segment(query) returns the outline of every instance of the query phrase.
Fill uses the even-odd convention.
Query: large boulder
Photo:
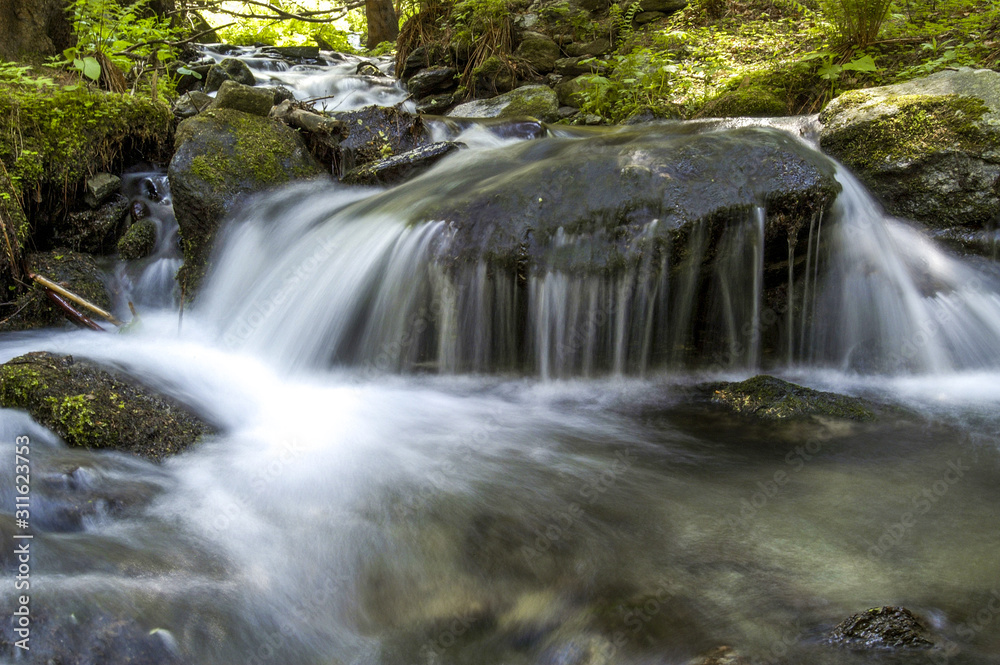
[[[24,409],[37,421],[59,435],[68,445],[126,451],[157,461],[179,452],[212,430],[208,425],[175,400],[156,394],[133,380],[88,361],[40,352],[17,357],[0,366],[0,403],[3,407]]]
[[[559,100],[555,92],[543,85],[533,85],[519,88],[493,98],[468,102],[455,107],[446,114],[452,117],[477,118],[507,118],[530,117],[546,122],[558,119]]]
[[[312,157],[298,132],[278,121],[229,109],[212,109],[184,121],[177,128],[176,151],[168,170],[174,208],[183,242],[185,263],[178,278],[187,294],[193,294],[201,280],[217,229],[223,218],[250,195],[297,179],[320,177],[325,169]]]
[[[958,227],[981,228],[994,222],[1000,214],[1000,72],[964,68],[944,71],[902,84],[848,92],[831,102],[820,116],[823,127],[819,139],[824,150],[846,164],[880,197],[889,212],[941,228]]]
[[[433,176],[447,181],[450,186],[431,193],[418,180],[392,190],[391,197],[419,219],[449,221],[455,231],[443,259],[461,262],[484,260],[516,269],[526,263],[535,268],[602,273],[632,264],[645,252],[662,245],[681,255],[691,231],[700,226],[715,234],[734,220],[747,218],[754,206],[763,203],[767,211],[766,232],[769,261],[788,261],[788,236],[807,232],[811,218],[829,207],[839,190],[831,161],[781,131],[755,128],[705,133],[649,127],[637,130],[621,130],[584,139],[529,142],[492,155],[489,160],[470,158],[439,168]]]

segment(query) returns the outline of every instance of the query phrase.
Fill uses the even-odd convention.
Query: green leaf
[[[878,69],[873,59],[869,54],[847,63],[841,67],[845,70],[868,72],[872,72]]]
[[[838,78],[843,67],[837,64],[825,64],[818,69],[818,73],[821,79],[830,80],[834,80]]]
[[[95,57],[85,57],[83,60],[83,65],[80,69],[86,77],[96,82],[100,78],[101,72],[101,66]]]

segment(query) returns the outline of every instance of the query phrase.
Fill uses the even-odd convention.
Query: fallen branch
[[[271,113],[272,117],[309,132],[317,134],[340,134],[344,127],[344,122],[315,113],[294,107],[290,100],[286,100],[272,109]]]
[[[67,318],[77,325],[96,331],[104,332],[103,328],[95,322],[77,310],[61,296],[52,290],[47,290],[45,295],[59,307]]]
[[[119,326],[123,323],[110,313],[58,284],[42,276],[37,275],[33,273],[29,273],[30,278],[48,290],[76,303],[81,306],[97,314],[114,325]]]

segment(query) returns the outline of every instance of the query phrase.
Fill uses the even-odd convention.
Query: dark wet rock
[[[625,125],[634,125],[654,122],[666,120],[676,120],[681,119],[681,115],[679,111],[659,109],[655,109],[648,107],[641,107],[628,116],[622,124]]]
[[[419,116],[405,112],[393,107],[369,106],[356,111],[334,114],[335,118],[343,122],[347,136],[339,145],[341,173],[346,173],[361,165],[406,152],[426,143],[429,138],[429,133]]]
[[[85,203],[92,208],[96,208],[114,194],[120,190],[121,184],[121,179],[111,173],[100,173],[86,180],[86,191],[84,197]]]
[[[208,108],[214,101],[212,97],[205,93],[200,91],[191,91],[184,94],[176,100],[172,109],[175,116],[179,118],[184,119],[195,116]]]
[[[568,44],[565,48],[566,54],[570,57],[595,57],[607,54],[611,51],[612,45],[608,38],[600,37],[590,42],[582,43],[574,43]]]
[[[477,97],[487,97],[511,91],[517,85],[517,79],[514,72],[505,60],[497,56],[493,56],[484,61],[481,65],[472,70],[470,81],[471,88]]]
[[[547,73],[555,70],[555,63],[562,55],[559,47],[552,39],[537,33],[530,33],[530,35],[524,38],[516,50],[515,55],[522,59],[535,70],[539,73]]]
[[[156,487],[149,483],[134,480],[127,476],[115,478],[113,482],[107,482],[107,478],[99,478],[90,467],[66,466],[54,471],[40,473],[35,480],[35,486],[38,490],[33,507],[31,525],[33,530],[44,532],[77,532],[83,530],[85,523],[134,515],[150,504],[157,493]]]
[[[383,77],[384,75],[378,68],[377,66],[370,62],[365,61],[358,64],[356,70],[356,74],[363,76],[376,77]]]
[[[149,206],[144,200],[137,199],[130,202],[129,206],[129,210],[133,223],[150,217],[151,213]]]
[[[228,79],[222,83],[210,108],[221,109],[225,108],[259,116],[267,116],[275,102],[275,92],[271,89],[244,85]]]
[[[320,46],[289,46],[279,47],[271,46],[263,49],[264,53],[274,55],[286,60],[293,61],[303,61],[307,64],[317,61],[320,55]]]
[[[98,306],[110,311],[111,302],[103,280],[103,273],[91,255],[61,249],[53,251],[29,254],[27,260],[29,270],[56,282]],[[45,296],[45,289],[34,283],[31,289],[20,297],[7,309],[2,312],[5,321],[0,324],[0,331],[23,330],[69,325],[61,310]]]
[[[258,89],[267,90],[273,94],[272,105],[277,105],[285,101],[295,101],[295,94],[288,88],[284,86],[256,86]]]
[[[150,255],[155,249],[157,233],[157,226],[152,220],[146,219],[132,225],[119,241],[117,247],[120,257],[125,260],[134,260],[144,258]]]
[[[846,92],[829,104],[820,116],[823,125],[819,140],[824,150],[845,163],[861,180],[877,194],[890,213],[926,223],[937,228],[963,227],[980,229],[994,224],[1000,214],[1000,71],[963,69],[947,70],[901,84]]]
[[[226,58],[211,68],[206,78],[205,87],[205,91],[210,93],[218,90],[224,81],[231,80],[245,85],[252,86],[257,82],[248,66],[243,62],[235,58]]]
[[[0,366],[0,406],[25,410],[38,422],[56,433],[70,446],[117,450],[159,461],[184,449],[213,430],[186,407],[141,385],[131,378],[89,361],[39,351],[15,358]]]
[[[250,195],[301,178],[321,177],[325,171],[309,152],[300,134],[279,121],[228,109],[211,109],[182,122],[177,129],[175,153],[168,170],[175,214],[180,228],[185,259],[179,278],[188,295],[194,293],[201,278],[219,224],[223,218]]]
[[[530,117],[546,122],[557,120],[559,104],[556,93],[546,86],[534,85],[519,88],[493,98],[468,102],[455,107],[447,115],[453,117],[478,118],[511,118]]]
[[[520,271],[528,269],[595,273],[627,267],[649,252],[671,252],[670,266],[683,266],[687,244],[695,230],[707,234],[709,248],[702,261],[711,262],[716,254],[712,243],[734,220],[747,219],[754,205],[764,201],[766,209],[765,239],[767,263],[787,261],[788,236],[807,234],[810,220],[831,205],[839,189],[831,162],[781,131],[753,128],[707,133],[682,133],[666,128],[641,127],[572,141],[530,142],[511,148],[491,162],[465,164],[438,174],[452,184],[446,196],[413,191],[413,209],[420,219],[447,220],[456,232],[442,259],[458,263],[486,260]],[[406,184],[392,191],[394,197],[406,199],[409,195]],[[572,237],[572,242],[560,242],[561,237]]]
[[[421,114],[435,115],[439,115],[444,113],[454,106],[456,101],[456,95],[452,93],[445,93],[438,95],[432,95],[419,100],[416,105],[417,112]]]
[[[723,405],[737,413],[767,420],[781,420],[815,415],[863,421],[869,421],[875,419],[875,411],[872,405],[864,400],[839,394],[814,390],[767,375],[759,375],[741,382],[728,382],[708,385],[713,402]]]
[[[405,59],[402,72],[399,72],[399,79],[406,81],[420,70],[425,68],[431,66],[435,59],[426,46],[422,45],[414,49]]]
[[[907,609],[900,607],[885,606],[880,608],[873,608],[850,617],[837,626],[831,633],[829,639],[831,643],[855,649],[928,649],[934,646],[926,629],[917,617]]]
[[[444,92],[456,87],[458,71],[452,67],[435,67],[422,70],[413,76],[407,83],[408,90],[415,98],[421,98],[436,93]]]
[[[65,221],[52,231],[51,241],[53,245],[93,254],[107,254],[112,252],[117,241],[126,228],[130,205],[125,197],[116,193],[108,202],[96,209],[68,214]]]
[[[181,665],[188,663],[178,653],[175,640],[168,632],[157,630],[156,626],[142,625],[137,619],[111,617],[96,607],[78,607],[73,611],[67,611],[63,606],[56,610],[33,597],[31,608],[30,662],[39,664],[78,665]],[[13,621],[4,621],[0,631],[0,655],[14,660],[15,652],[24,653],[14,645],[17,639],[13,630]],[[4,607],[4,616],[11,616],[14,607]]]
[[[465,146],[461,143],[453,142],[439,142],[425,145],[389,158],[360,166],[345,174],[341,179],[344,183],[354,185],[389,185],[399,183],[416,176],[428,169],[447,155]]]

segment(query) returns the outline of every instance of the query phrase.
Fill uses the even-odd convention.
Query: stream
[[[415,180],[388,191],[312,183],[273,192],[227,226],[204,292],[180,322],[171,275],[180,263],[166,177],[144,170],[124,179],[129,195],[149,195],[160,238],[152,258],[115,267],[110,276],[142,312],[142,326],[126,335],[60,329],[1,336],[0,363],[33,350],[69,354],[119,367],[193,408],[221,432],[159,465],[115,452],[72,449],[20,411],[0,410],[0,440],[29,436],[32,480],[31,652],[15,649],[11,623],[0,626],[0,661],[7,663],[514,665],[681,664],[724,644],[754,663],[995,663],[1000,661],[1000,446],[1000,288],[996,263],[956,258],[905,221],[888,218],[850,172],[837,167],[842,190],[832,215],[811,232],[794,311],[773,323],[764,321],[762,219],[752,213],[723,244],[728,253],[714,263],[720,304],[705,315],[717,333],[710,356],[685,341],[698,316],[679,314],[692,291],[649,265],[615,278],[536,271],[517,289],[478,264],[450,278],[434,259],[451,232],[442,222],[411,223],[412,204],[474,186],[477,165],[510,177],[546,148],[586,160],[591,139],[617,131],[553,129],[531,142],[514,131],[433,121],[438,135],[456,135],[470,146]],[[813,419],[780,423],[739,419],[694,398],[696,384],[743,379],[763,371],[812,387],[900,405],[873,424]],[[825,643],[826,633],[856,611],[901,604],[924,618],[939,647],[919,652],[853,651]],[[402,100],[397,87],[359,85],[354,62],[300,68],[258,63],[251,65],[306,97],[331,96],[331,104]],[[0,458],[0,531],[14,533],[14,453]],[[746,323],[780,328],[780,344],[765,346]],[[11,581],[18,565],[7,535],[0,566]],[[19,593],[5,580],[0,605],[12,614]],[[639,129],[668,136],[678,128]]]

